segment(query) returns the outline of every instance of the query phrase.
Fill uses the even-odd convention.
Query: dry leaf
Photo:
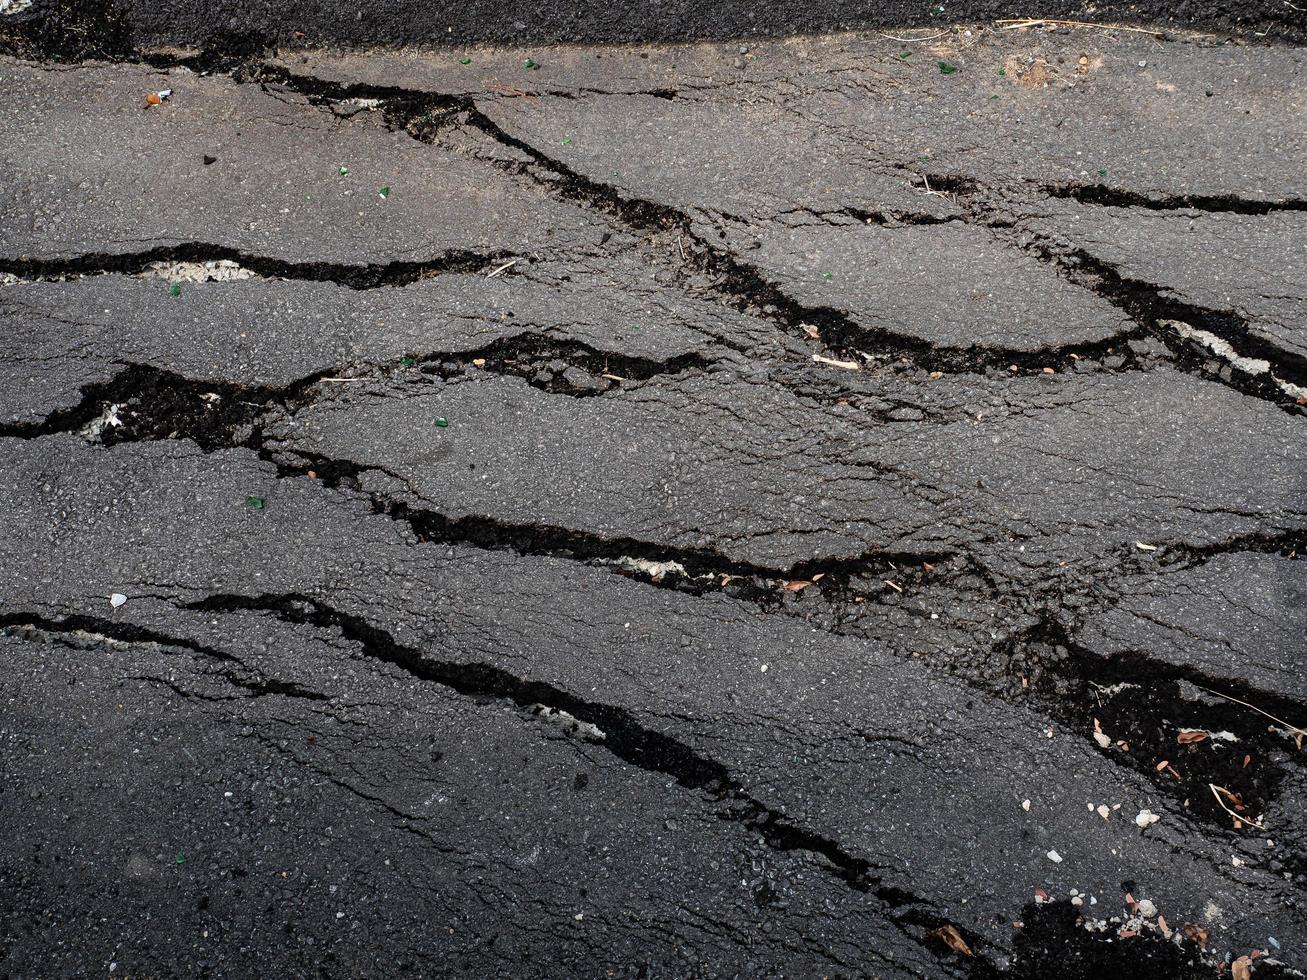
[[[969,957],[973,955],[972,951],[959,932],[953,925],[946,925],[933,931],[932,935],[940,939],[955,951]]]
[[[1231,976],[1232,980],[1251,980],[1252,973],[1251,968],[1251,962],[1247,956],[1242,956],[1231,963]]]
[[[1209,732],[1203,730],[1191,729],[1181,730],[1177,736],[1177,742],[1180,744],[1192,744],[1204,741],[1209,737]]]
[[[935,569],[936,566],[930,563],[923,562],[922,565],[923,570],[927,573],[932,573]]]
[[[792,580],[783,583],[782,588],[788,591],[795,592],[799,592],[813,584],[812,580]]]
[[[1093,736],[1095,741],[1100,747],[1105,749],[1110,747],[1111,743],[1111,739],[1102,730],[1099,719],[1095,718],[1093,720],[1094,729]]]
[[[1187,937],[1201,947],[1205,949],[1208,939],[1208,932],[1203,926],[1193,923],[1187,923],[1184,927],[1184,932]]]
[[[810,338],[815,339],[819,337],[819,331],[817,327],[811,324],[804,323],[800,325],[803,332]]]

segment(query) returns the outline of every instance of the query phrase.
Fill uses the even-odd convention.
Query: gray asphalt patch
[[[1298,48],[1074,28],[940,27],[941,37],[907,42],[876,34],[712,45],[262,53],[255,42],[273,14],[253,6],[247,49],[136,52],[145,20],[119,20],[114,61],[79,62],[77,30],[43,61],[4,59],[0,75],[31,98],[10,101],[0,135],[0,496],[7,504],[0,550],[0,737],[5,745],[3,963],[8,973],[442,973],[465,975],[820,975],[1004,977],[1069,976],[1290,976],[1304,965],[1303,550],[1307,548],[1303,376],[1302,75]],[[157,14],[150,37],[190,31],[184,6]],[[359,18],[357,41],[390,20]]]

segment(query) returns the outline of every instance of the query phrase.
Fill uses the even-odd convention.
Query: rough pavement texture
[[[3,973],[441,974],[1092,977],[1298,976],[1307,965],[1304,642],[1307,631],[1307,227],[1307,90],[1300,48],[1128,31],[956,29],[921,44],[860,35],[714,46],[277,53],[222,66],[182,51],[76,64],[0,59],[9,99],[0,109],[0,657]]]

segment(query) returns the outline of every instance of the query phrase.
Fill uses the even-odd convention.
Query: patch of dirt
[[[1106,980],[1113,977],[1134,980],[1212,980],[1225,972],[1205,961],[1201,947],[1183,934],[1183,924],[1171,924],[1174,931],[1169,939],[1156,926],[1136,932],[1128,923],[1109,923],[1107,928],[1092,931],[1085,927],[1086,919],[1080,909],[1065,901],[1046,904],[1029,904],[1023,909],[1021,930],[1017,931],[1012,969],[1002,975],[1013,980]],[[1295,976],[1282,965],[1268,957],[1261,957],[1253,973],[1258,980]]]
[[[1013,85],[1028,89],[1047,88],[1059,80],[1058,71],[1050,66],[1042,56],[1022,59],[1016,56],[1009,56],[1005,61],[1004,72]]]

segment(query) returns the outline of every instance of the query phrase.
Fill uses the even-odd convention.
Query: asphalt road
[[[11,25],[49,54],[75,58],[96,51],[124,54],[135,47],[194,45],[216,55],[246,55],[260,49],[290,47],[588,43],[599,44],[751,39],[854,30],[913,27],[940,30],[959,23],[980,23],[1002,18],[1038,17],[1144,25],[1169,30],[1239,31],[1253,40],[1307,40],[1307,16],[1301,6],[1281,0],[1049,0],[1033,5],[1001,0],[827,0],[631,0],[617,4],[595,0],[539,0],[529,3],[488,0],[441,4],[427,0],[176,0],[163,4],[146,0],[9,0],[15,7],[30,4],[22,13],[12,14]]]
[[[265,52],[235,60],[141,45],[190,37],[184,3],[123,35],[113,61],[79,60],[77,46],[39,51],[30,10],[1,65],[0,152],[0,684],[0,973],[6,976],[260,975],[1078,977],[1288,977],[1307,967],[1304,642],[1307,620],[1307,132],[1303,50],[1262,37],[982,26],[850,35],[725,44]]]

